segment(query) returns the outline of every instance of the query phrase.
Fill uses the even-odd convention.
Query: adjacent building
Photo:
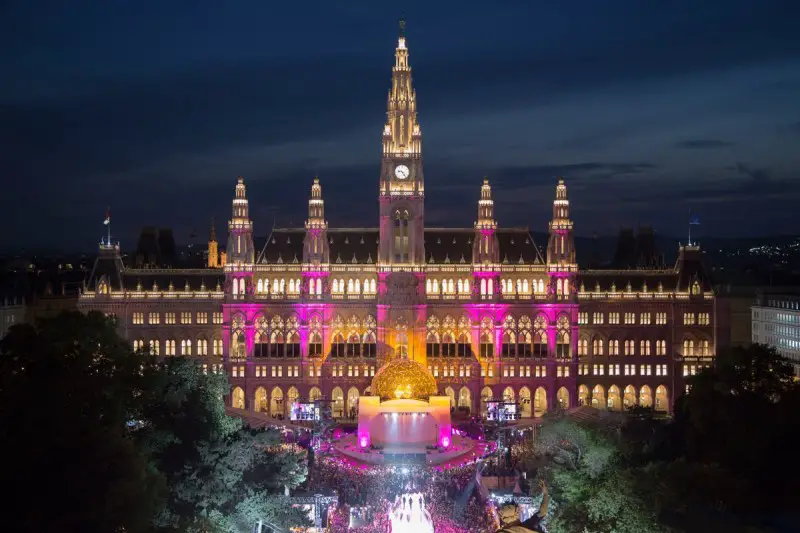
[[[476,222],[470,228],[434,228],[426,225],[422,138],[405,35],[398,38],[382,136],[381,164],[376,193],[379,210],[377,225],[371,228],[331,228],[327,223],[321,180],[312,180],[305,227],[272,229],[262,249],[256,249],[244,179],[235,184],[225,258],[218,261],[216,235],[209,242],[209,269],[130,268],[122,262],[118,243],[104,242],[79,303],[82,310],[99,310],[115,317],[121,332],[134,346],[162,356],[187,355],[194,357],[210,371],[227,371],[233,388],[227,401],[234,407],[282,416],[298,398],[331,400],[334,417],[352,416],[360,395],[370,394],[371,379],[386,361],[402,356],[423,363],[435,378],[440,394],[450,396],[453,407],[474,412],[485,410],[489,399],[518,402],[522,417],[536,416],[556,407],[568,408],[582,404],[616,410],[640,404],[669,412],[674,396],[684,391],[684,377],[712,363],[715,351],[715,299],[697,245],[681,246],[676,264],[668,268],[646,264],[637,269],[579,270],[575,257],[574,229],[566,180],[555,182],[548,242],[540,249],[526,228],[503,228],[497,220],[489,180],[476,184]]]
[[[796,375],[800,378],[800,295],[763,293],[758,295],[755,304],[751,307],[752,319],[752,342],[772,346],[782,355],[787,358],[793,363]]]

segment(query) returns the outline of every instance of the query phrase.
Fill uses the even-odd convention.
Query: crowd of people
[[[357,533],[389,533],[391,529],[391,517],[399,499],[408,494],[415,494],[423,499],[425,509],[430,515],[437,533],[466,533],[470,531],[492,531],[494,523],[490,508],[481,499],[475,483],[476,464],[441,471],[424,465],[412,466],[365,466],[355,464],[334,456],[320,458],[315,467],[315,478],[317,486],[335,489],[339,492],[339,507],[329,515],[329,523],[332,532],[337,533],[349,531]],[[351,512],[358,518],[353,528],[349,529]]]

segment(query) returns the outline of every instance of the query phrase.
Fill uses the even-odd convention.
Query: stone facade
[[[578,270],[565,180],[557,182],[547,246],[543,254],[527,229],[497,227],[489,181],[480,187],[477,220],[473,228],[435,229],[425,227],[422,146],[405,36],[399,36],[383,140],[383,152],[378,194],[380,218],[377,228],[328,228],[320,180],[313,180],[305,228],[274,229],[258,254],[253,243],[253,227],[243,178],[236,183],[224,268],[196,270],[127,269],[121,262],[118,245],[101,243],[98,259],[78,305],[85,310],[97,309],[116,317],[121,333],[135,345],[162,356],[187,354],[198,358],[209,370],[227,371],[233,388],[228,402],[234,407],[282,415],[296,398],[330,398],[334,416],[353,416],[359,395],[368,394],[372,378],[384,361],[405,356],[426,365],[437,380],[440,394],[450,396],[454,405],[475,412],[485,409],[488,398],[518,401],[522,416],[537,416],[557,406],[569,408],[583,403],[616,410],[628,405],[647,405],[669,412],[674,396],[684,390],[683,377],[714,361],[714,298],[697,246],[682,247],[675,267],[661,270]]]

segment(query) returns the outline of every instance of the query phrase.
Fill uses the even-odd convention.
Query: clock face
[[[400,164],[396,167],[394,172],[396,177],[399,179],[407,179],[410,174],[409,168],[405,165]]]

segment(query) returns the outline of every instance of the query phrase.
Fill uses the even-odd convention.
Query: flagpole
[[[691,236],[692,216],[692,211],[690,206],[689,210],[688,239],[688,246],[692,246]]]

